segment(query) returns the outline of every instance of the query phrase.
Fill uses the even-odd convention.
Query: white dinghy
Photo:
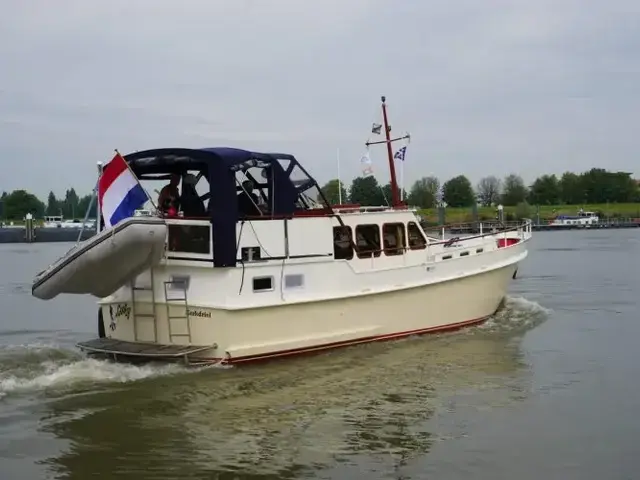
[[[167,232],[167,226],[164,220],[159,218],[137,216],[129,218],[75,246],[69,252],[36,276],[32,286],[32,295],[40,299],[49,300],[62,293],[75,294],[88,294],[101,298],[109,295],[144,271],[158,264],[163,257]]]

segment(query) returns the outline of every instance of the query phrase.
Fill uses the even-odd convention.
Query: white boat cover
[[[160,262],[164,253],[167,231],[167,226],[163,219],[150,217],[131,217],[76,245],[62,257],[35,277],[32,287],[32,295],[40,299],[49,300],[62,293],[73,294],[90,294],[100,298],[108,296],[139,274]]]

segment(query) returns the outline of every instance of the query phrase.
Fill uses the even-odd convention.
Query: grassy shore
[[[575,215],[580,208],[589,211],[599,212],[605,217],[632,218],[640,218],[640,203],[616,204],[609,204],[562,205],[545,205],[539,207],[539,211],[540,219],[548,219],[560,214],[569,215]],[[448,223],[463,223],[473,221],[472,208],[447,208],[445,221]],[[478,207],[478,213],[480,220],[489,220],[494,219],[496,215],[496,211],[494,207]],[[429,222],[438,223],[438,214],[437,209],[423,209],[418,212]],[[504,207],[505,216],[515,215],[516,207]],[[537,216],[537,206],[530,206],[530,217],[535,219]]]
[[[604,218],[608,217],[627,218],[640,218],[640,203],[635,203],[617,204],[611,203],[606,204],[564,205],[545,205],[539,207],[540,220],[546,220],[560,214],[569,215],[575,215],[581,207],[586,211],[590,211],[599,212]],[[446,223],[464,223],[473,221],[472,208],[446,208]],[[491,220],[495,219],[496,211],[494,207],[478,207],[478,215],[481,220]],[[430,223],[438,223],[438,216],[437,209],[423,209],[418,212],[425,217],[426,221]],[[506,206],[504,210],[506,216],[515,216],[516,211],[516,207]],[[529,218],[535,219],[537,216],[537,206],[531,205],[529,209]],[[24,220],[14,220],[14,225],[24,225]],[[42,219],[36,219],[36,226],[42,226]]]

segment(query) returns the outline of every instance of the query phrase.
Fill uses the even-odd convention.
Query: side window
[[[344,259],[349,260],[353,258],[353,240],[351,227],[347,226],[338,226],[333,228],[334,254],[334,259]]]
[[[426,240],[418,226],[415,222],[409,222],[407,225],[408,237],[409,247],[413,250],[422,249],[426,248]]]
[[[380,230],[379,226],[376,224],[368,224],[366,225],[358,225],[355,230],[356,241],[355,242],[356,251],[358,258],[362,258],[379,257],[381,253]]]
[[[168,226],[168,250],[172,252],[176,251],[200,254],[211,254],[210,246],[211,240],[210,226],[196,225],[177,225],[173,224]]]
[[[403,223],[390,223],[388,224],[384,224],[382,228],[383,241],[384,251],[386,255],[402,255],[406,246],[405,235],[405,227]]]

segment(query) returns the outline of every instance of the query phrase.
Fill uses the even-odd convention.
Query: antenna
[[[366,146],[374,145],[383,143],[387,145],[387,150],[390,175],[390,181],[392,193],[392,204],[393,208],[402,206],[403,203],[399,195],[392,149],[391,143],[402,140],[410,140],[410,134],[408,133],[401,137],[394,138],[392,139],[390,135],[391,129],[390,125],[388,123],[388,119],[386,107],[386,96],[381,96],[383,118],[385,134],[385,140],[373,142],[367,141]]]

